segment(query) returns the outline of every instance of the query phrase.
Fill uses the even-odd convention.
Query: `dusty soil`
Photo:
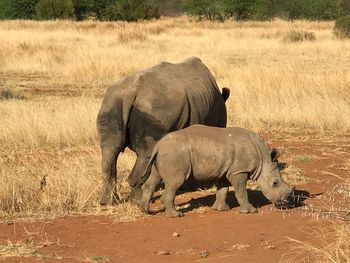
[[[62,218],[32,222],[27,220],[21,221],[0,223],[0,245],[8,242],[26,244],[35,248],[36,252],[30,251],[30,257],[11,257],[3,258],[4,262],[34,262],[45,259],[45,262],[238,262],[279,262],[281,258],[293,245],[286,237],[294,238],[302,241],[313,240],[310,229],[321,222],[326,222],[326,216],[319,209],[325,211],[329,208],[326,196],[342,178],[349,178],[350,152],[350,137],[324,136],[313,134],[304,135],[279,133],[278,135],[266,134],[273,146],[286,146],[287,152],[284,159],[289,165],[287,177],[297,185],[297,195],[302,203],[289,210],[278,210],[264,198],[259,191],[249,190],[251,202],[260,209],[256,214],[238,214],[237,202],[232,192],[229,196],[230,211],[224,212],[212,211],[209,207],[214,201],[214,193],[207,191],[183,194],[176,199],[178,204],[190,204],[182,206],[185,213],[184,218],[165,218],[162,211],[130,222],[118,223],[112,217],[100,216],[69,216]],[[158,200],[152,206],[153,210],[162,209]]]

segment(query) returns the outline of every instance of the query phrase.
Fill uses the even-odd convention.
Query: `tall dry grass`
[[[215,76],[220,86],[231,87],[231,96],[228,102],[229,124],[252,128],[256,130],[293,128],[329,131],[333,133],[348,133],[350,129],[350,41],[335,39],[332,34],[333,22],[312,22],[298,21],[291,23],[283,21],[263,22],[192,22],[183,17],[142,23],[53,21],[47,22],[21,21],[0,21],[0,89],[9,89],[26,95],[26,100],[0,100],[0,216],[37,215],[43,213],[62,214],[76,212],[93,211],[98,208],[98,196],[100,169],[100,154],[96,139],[95,120],[102,96],[108,85],[120,78],[163,61],[179,62],[190,56],[199,56]],[[119,163],[120,182],[118,191],[122,193],[129,191],[125,179],[132,166],[133,155],[127,152]],[[316,38],[314,42],[304,41],[299,43],[287,42],[283,39],[291,30],[313,32]],[[67,90],[71,94],[85,94],[80,97],[66,97]],[[44,177],[47,182],[45,188],[40,190],[41,182]],[[126,206],[128,213],[134,213],[132,207]]]
[[[1,118],[0,133],[0,148],[20,149],[24,148],[49,147],[53,146],[62,148],[66,147],[84,145],[95,145],[97,140],[96,131],[96,118],[97,112],[100,106],[100,102],[95,99],[85,97],[75,98],[68,98],[46,97],[47,98],[20,100],[8,100],[0,102],[0,114]]]
[[[137,208],[128,203],[121,200],[119,205],[115,208],[109,207],[101,209],[98,204],[100,184],[100,154],[99,147],[95,146],[77,146],[63,148],[51,147],[15,150],[10,149],[4,153],[0,153],[0,218],[10,218],[34,216],[39,217],[56,216],[61,215],[78,213],[82,214],[87,213],[91,214],[100,213],[112,214],[119,220],[132,219],[134,216],[142,214]],[[135,158],[132,153],[126,152],[120,156],[118,167],[118,182],[117,193],[122,197],[126,195],[130,190],[128,185],[126,179],[131,170]]]
[[[350,84],[350,41],[337,39],[332,35],[333,22],[311,22],[299,21],[291,23],[284,21],[262,22],[189,22],[185,17],[138,23],[111,22],[74,22],[62,21],[44,22],[22,21],[0,21],[0,87],[29,90],[33,89],[80,90],[86,93],[102,95],[109,84],[120,78],[163,61],[179,62],[190,56],[199,56],[214,74],[220,86],[231,87],[232,95],[228,102],[230,125],[236,125],[259,128],[270,126],[274,128],[300,127],[345,132],[350,129]],[[283,39],[292,31],[311,32],[317,40],[297,43],[287,42]]]
[[[327,220],[325,221],[314,221],[315,225],[304,230],[308,241],[288,238],[285,240],[291,243],[291,248],[281,259],[280,263],[290,263],[294,262],[307,263],[311,262],[316,263],[324,263],[326,262],[341,263],[350,261],[350,241],[349,237],[350,233],[350,212],[350,180],[347,178],[338,184],[323,197],[323,201],[328,208],[324,209],[317,209],[308,213],[315,218],[322,218]],[[347,160],[345,164],[347,168],[350,168],[350,160]]]

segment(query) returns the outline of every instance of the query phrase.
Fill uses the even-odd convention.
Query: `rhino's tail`
[[[140,181],[138,183],[139,186],[144,184],[149,177],[150,175],[153,164],[157,156],[159,148],[158,143],[154,146],[152,153],[152,154],[147,164],[146,168],[144,172],[141,176]]]
[[[229,98],[230,94],[230,89],[225,87],[223,87],[222,90],[222,96],[225,103],[228,98]]]

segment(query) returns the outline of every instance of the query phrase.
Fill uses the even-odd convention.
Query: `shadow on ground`
[[[313,198],[315,196],[304,190],[295,190],[292,195],[289,196],[288,200],[288,204],[275,206],[276,208],[284,210],[288,210],[303,206],[305,200],[309,198]],[[215,200],[215,194],[211,194],[206,196],[197,198],[192,198],[189,202],[177,203],[177,205],[182,206],[190,204],[184,208],[178,209],[184,213],[203,207],[210,207],[214,204]],[[249,200],[254,207],[260,208],[265,206],[271,203],[263,194],[261,191],[247,189],[248,193]],[[231,209],[239,206],[237,199],[236,199],[234,191],[230,191],[227,195],[226,201],[230,208]],[[156,214],[160,212],[164,212],[166,210],[163,208],[158,210],[150,212],[152,214]],[[159,195],[156,199],[160,197]]]

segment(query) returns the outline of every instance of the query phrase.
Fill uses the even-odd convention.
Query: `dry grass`
[[[283,39],[284,42],[294,42],[311,41],[315,41],[316,39],[316,38],[313,32],[304,31],[302,30],[300,31],[294,30],[287,32]]]
[[[138,217],[142,214],[134,205],[121,201],[120,205],[113,207],[107,207],[101,208],[98,203],[100,184],[100,151],[98,147],[76,146],[78,147],[53,148],[38,148],[27,150],[8,151],[7,153],[0,155],[0,183],[2,186],[0,193],[0,217],[35,216],[43,217],[53,215],[62,215],[75,213],[86,214],[104,214],[113,215],[117,221],[126,221]],[[126,181],[127,176],[131,170],[133,161],[136,157],[129,151],[120,156],[118,167],[118,185],[117,194],[122,198],[126,196],[130,190]]]
[[[328,130],[339,132],[349,131],[350,123],[349,91],[350,75],[349,71],[350,51],[349,41],[335,39],[332,33],[333,22],[306,22],[302,21],[291,23],[283,21],[265,22],[234,22],[216,23],[207,21],[192,23],[183,18],[137,23],[68,22],[60,21],[43,22],[23,21],[2,21],[0,33],[0,87],[29,90],[36,89],[80,90],[90,94],[103,94],[108,84],[126,75],[164,61],[179,62],[190,56],[199,56],[215,75],[220,86],[231,87],[232,94],[229,103],[230,119],[229,123],[258,129],[267,127],[280,128],[298,127]],[[312,42],[290,43],[283,43],[284,36],[293,30],[297,32],[313,32],[317,40]]]
[[[17,149],[54,146],[62,148],[65,147],[83,145],[95,145],[97,137],[96,130],[96,120],[97,112],[100,106],[100,102],[94,99],[85,97],[75,98],[63,98],[48,97],[28,100],[7,100],[0,103],[1,124],[0,125],[0,148],[6,148]]]
[[[0,244],[0,260],[6,260],[6,258],[16,257],[20,257],[24,258],[29,257],[34,257],[40,259],[47,259],[51,258],[47,256],[42,254],[37,250],[44,246],[35,246],[32,239],[27,239],[23,242],[19,242],[13,243],[9,241],[5,244]],[[56,256],[57,259],[62,259],[58,256]]]
[[[31,240],[26,240],[25,242],[21,243],[13,243],[9,241],[5,244],[4,245],[0,245],[0,258],[12,257],[16,256],[16,257],[20,256],[25,257],[29,257],[34,255],[36,251],[36,249],[34,248]]]
[[[349,262],[350,258],[350,242],[349,238],[350,234],[350,180],[347,179],[338,184],[321,198],[324,206],[322,209],[316,209],[308,210],[307,213],[317,219],[321,218],[326,219],[326,221],[314,222],[315,224],[312,228],[305,229],[305,233],[309,240],[310,241],[303,241],[287,238],[287,241],[292,243],[291,248],[281,259],[281,263],[290,263],[295,262],[306,263],[310,262],[317,263],[331,262],[338,263]]]
[[[293,239],[286,240],[292,243],[292,249],[282,257],[280,263],[292,263],[296,262],[301,263],[322,263],[329,262],[338,263],[349,262],[350,256],[350,243],[349,239],[350,231],[350,225],[347,223],[340,223],[336,221],[332,221],[325,225],[318,225],[307,232],[308,236],[313,238],[313,241],[304,242]]]
[[[179,62],[190,56],[199,56],[216,77],[219,85],[231,87],[231,96],[228,102],[229,124],[251,128],[255,130],[299,128],[345,134],[350,131],[350,63],[350,41],[335,39],[332,33],[333,22],[312,22],[298,21],[291,23],[283,21],[263,22],[189,22],[185,17],[138,23],[111,22],[82,22],[60,21],[39,22],[31,21],[0,21],[0,89],[26,96],[25,101],[12,98],[0,99],[0,217],[40,215],[60,215],[70,213],[115,213],[122,221],[139,215],[134,206],[126,203],[101,211],[98,205],[98,192],[100,181],[100,154],[96,138],[95,120],[101,101],[101,96],[109,84],[126,75],[164,61]],[[125,178],[130,170],[135,157],[128,151],[119,163],[118,192],[122,197],[129,191]],[[284,43],[282,38],[292,30],[306,31],[315,33],[316,40],[312,42]],[[42,178],[46,179],[46,186],[40,190]],[[74,98],[70,94],[84,94]]]

